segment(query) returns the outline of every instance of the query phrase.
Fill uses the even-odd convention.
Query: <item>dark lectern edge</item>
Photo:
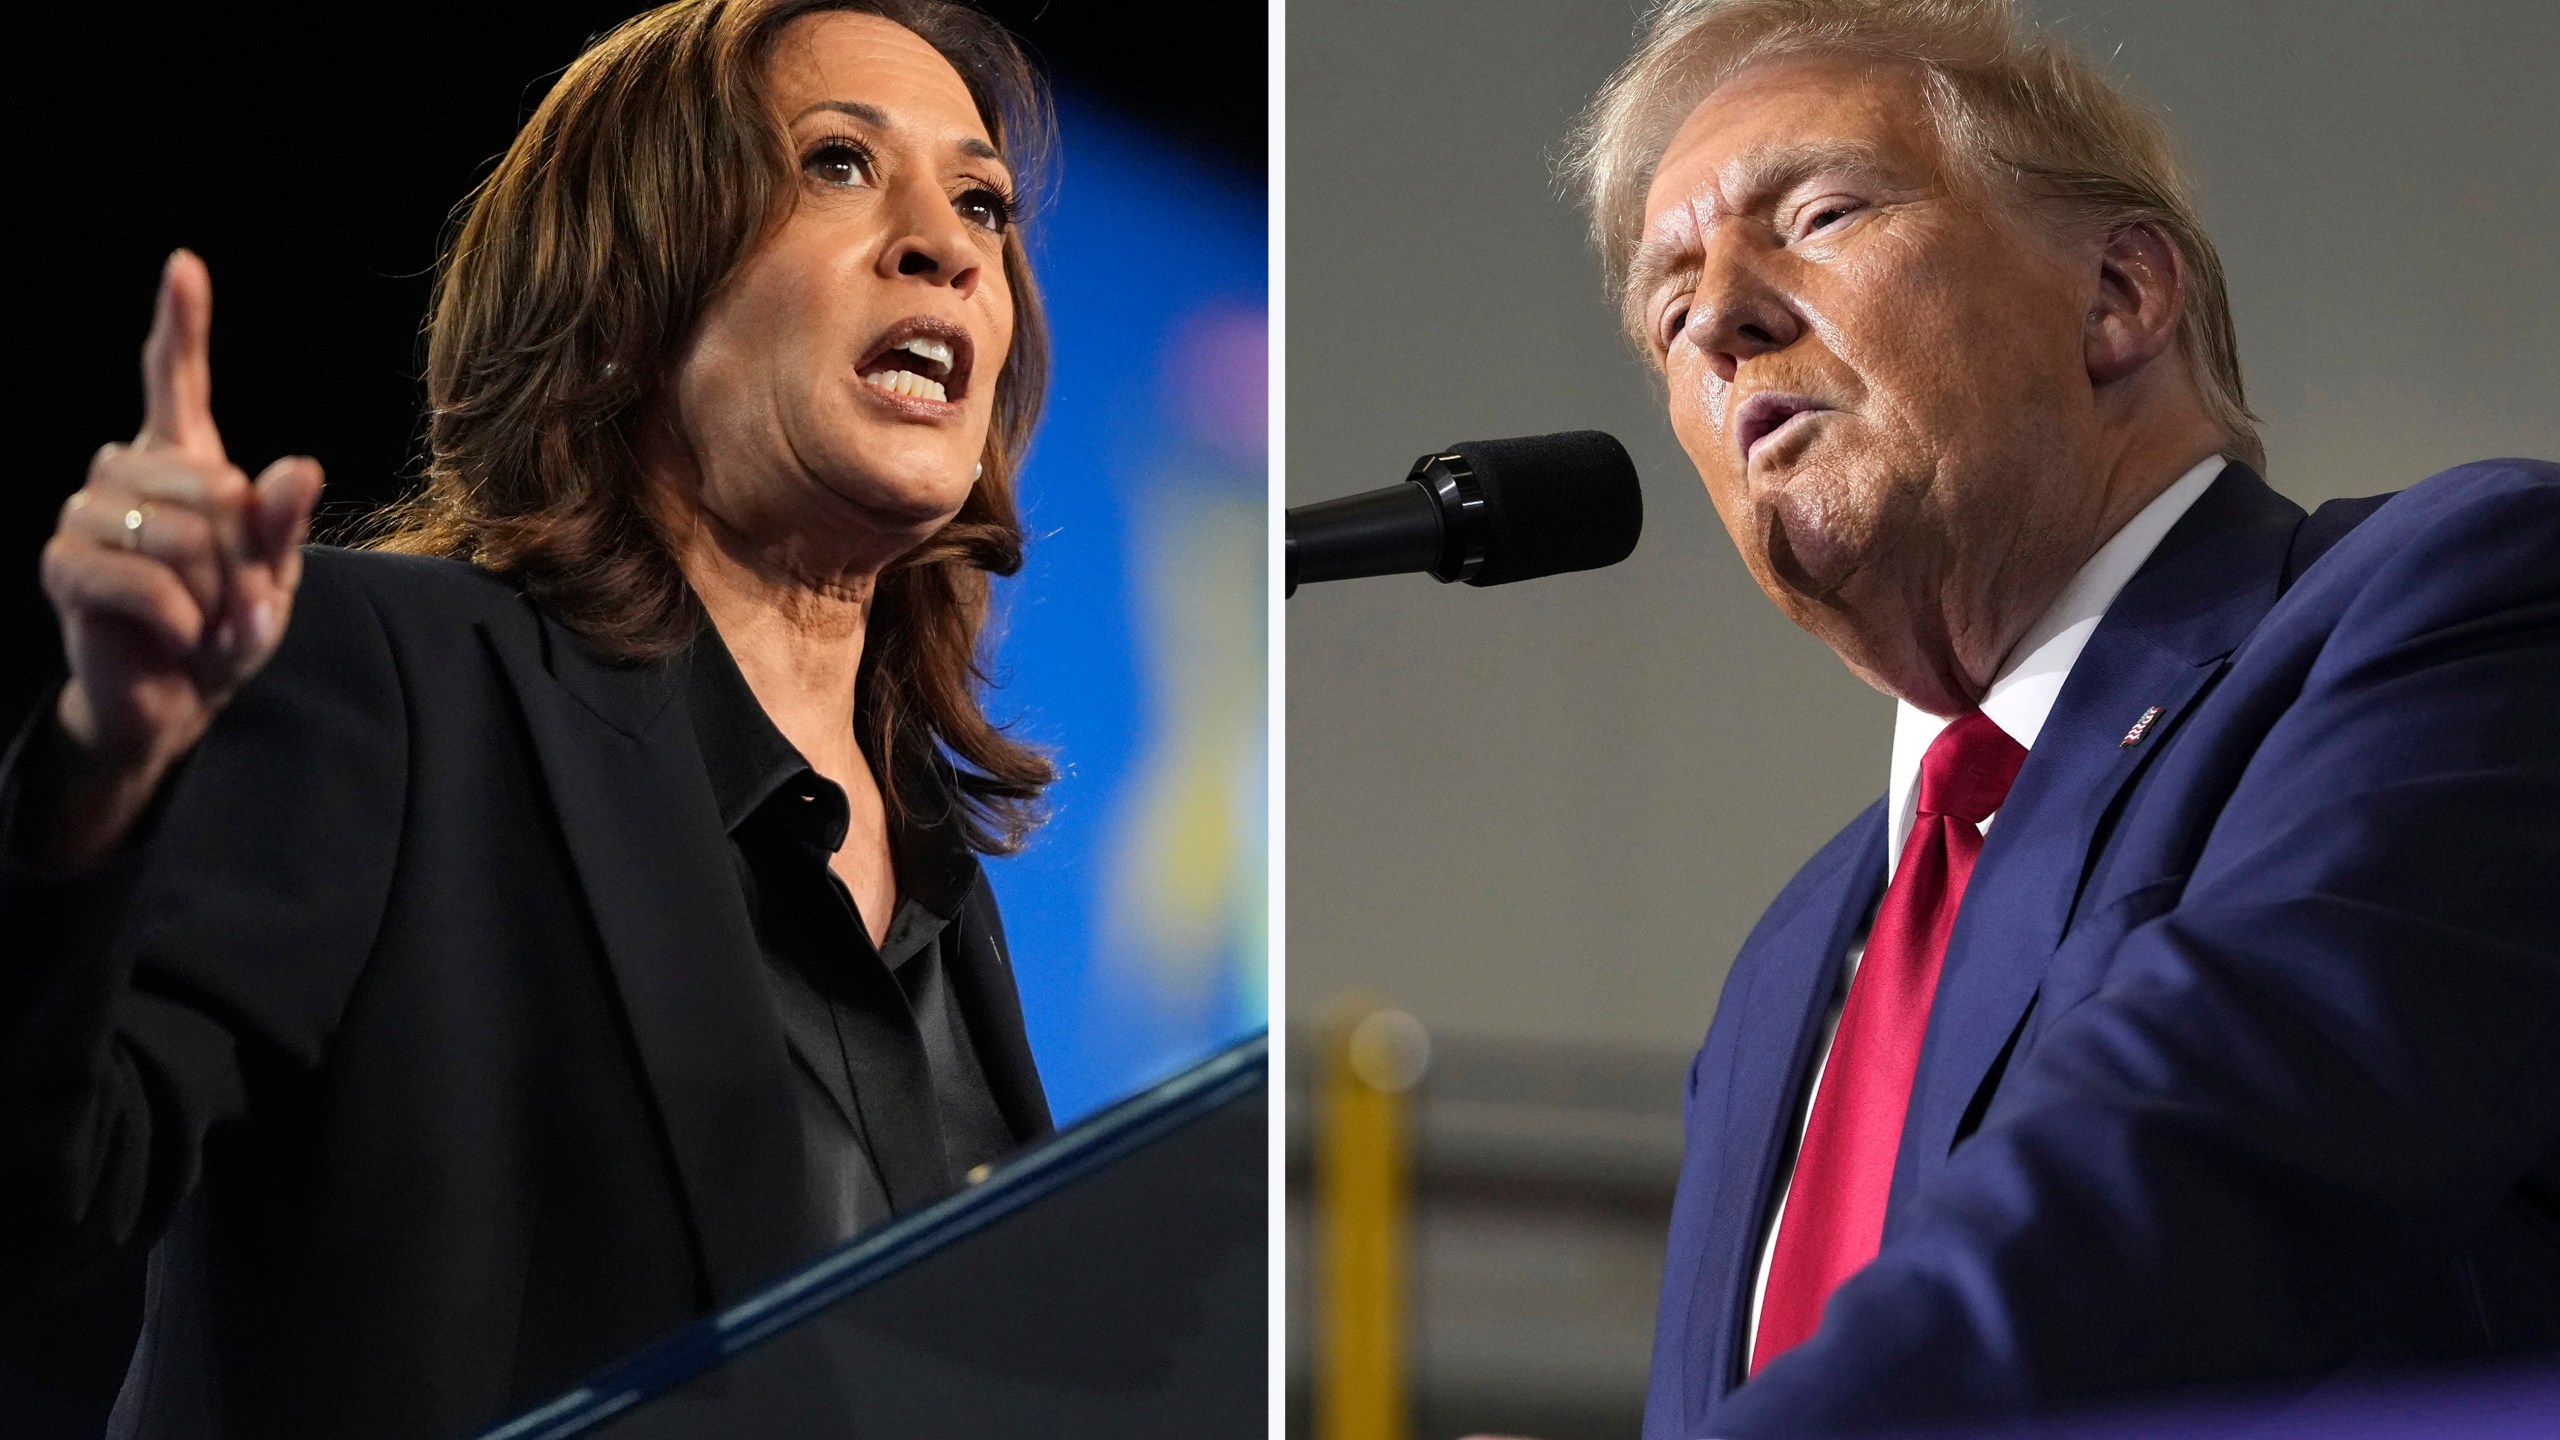
[[[852,1240],[784,1276],[745,1301],[687,1326],[600,1374],[568,1394],[482,1433],[478,1440],[557,1440],[578,1434],[680,1384],[842,1300],[1085,1177],[1265,1082],[1269,1036],[1263,1031],[1180,1074],[1108,1108],[1000,1166],[982,1182]]]

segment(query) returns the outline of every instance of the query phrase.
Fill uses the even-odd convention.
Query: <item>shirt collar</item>
[[[809,782],[836,789],[819,778],[768,717],[715,628],[706,623],[700,629],[686,657],[684,696],[724,829],[733,833],[777,792],[798,783],[805,794]]]
[[[2181,517],[2200,499],[2228,462],[2214,454],[2190,469],[2133,517],[2086,562],[2011,651],[1979,705],[1984,714],[2023,746],[2031,750],[2072,668],[2108,609]],[[1918,775],[1925,752],[1950,721],[1897,699],[1889,778],[1888,879],[1912,827]]]
[[[819,850],[831,854],[843,841],[850,811],[842,789],[816,772],[772,722],[714,628],[705,623],[685,658],[684,696],[724,830],[733,834],[782,794],[793,798],[783,821]],[[898,782],[909,813],[891,832],[892,860],[901,896],[942,920],[953,919],[981,867],[958,821],[956,787],[945,762],[912,757],[901,764]]]

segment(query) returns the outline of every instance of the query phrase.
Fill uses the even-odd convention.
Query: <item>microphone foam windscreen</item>
[[[1463,442],[1450,448],[1468,461],[1486,497],[1487,533],[1484,565],[1467,582],[1480,587],[1614,565],[1632,553],[1642,530],[1642,490],[1630,456],[1613,436],[1598,431],[1577,431],[1522,438]]]

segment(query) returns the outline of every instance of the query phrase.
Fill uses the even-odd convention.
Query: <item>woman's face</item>
[[[673,436],[690,451],[702,510],[721,527],[794,573],[815,578],[877,569],[929,536],[956,513],[972,487],[1013,329],[1013,304],[1002,261],[1013,184],[957,71],[915,33],[873,16],[830,12],[794,21],[779,40],[766,87],[792,145],[796,196],[782,224],[753,251],[710,304],[678,360],[671,384]]]

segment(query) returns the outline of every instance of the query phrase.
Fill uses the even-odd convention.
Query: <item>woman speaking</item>
[[[210,401],[211,276],[192,254],[169,259],[143,360],[148,408],[135,441],[101,449],[42,557],[72,674],[0,779],[0,1261],[17,1281],[72,1275],[151,1247],[148,1317],[117,1417],[126,1434],[455,1436],[516,1410],[848,1234],[942,1195],[1049,1125],[994,904],[976,857],[1020,845],[1052,769],[983,716],[979,644],[995,575],[1020,563],[1013,485],[1044,387],[1045,341],[1012,199],[1048,138],[1046,100],[1011,39],[980,14],[937,0],[681,0],[614,30],[566,71],[477,196],[446,257],[430,329],[427,481],[355,551],[301,546],[322,480],[309,459],[279,460],[252,482],[225,455]]]

